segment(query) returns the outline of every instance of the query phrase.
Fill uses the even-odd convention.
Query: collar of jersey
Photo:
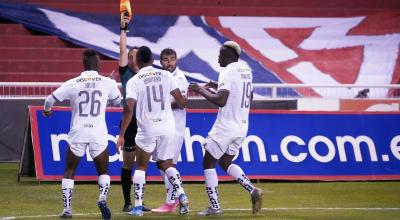
[[[237,62],[233,62],[229,64],[226,66],[226,68],[232,66],[236,65],[237,64],[239,63]]]
[[[176,67],[174,71],[172,73],[173,76],[176,76],[179,72],[179,67]]]
[[[145,66],[147,67],[143,67],[143,68],[139,70],[141,71],[145,71],[149,70],[153,68],[152,66]]]
[[[83,71],[81,74],[81,75],[86,76],[97,76],[98,74],[98,72],[97,71],[89,70],[87,71]]]

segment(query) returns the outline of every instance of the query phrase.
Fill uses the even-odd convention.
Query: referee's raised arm
[[[127,16],[123,16],[121,20],[120,31],[121,29],[120,38],[120,47],[119,66],[122,67],[129,65],[128,64],[128,59],[127,42],[127,35],[126,30],[124,30],[125,25],[128,25],[129,21],[129,19]]]

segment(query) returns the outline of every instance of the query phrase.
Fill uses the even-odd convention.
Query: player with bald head
[[[189,89],[198,93],[219,107],[217,118],[204,143],[205,153],[203,161],[203,166],[205,178],[206,191],[209,198],[210,206],[198,213],[199,216],[222,215],[222,210],[219,203],[218,192],[218,178],[215,167],[218,161],[222,169],[235,179],[251,196],[253,214],[256,213],[261,209],[263,192],[261,189],[255,187],[239,166],[231,162],[238,152],[247,134],[248,128],[250,103],[252,99],[252,72],[245,64],[238,62],[241,52],[240,46],[235,41],[227,41],[220,48],[218,61],[220,66],[224,68],[219,75],[218,83],[214,82],[207,83],[204,88],[196,84],[190,84]],[[208,88],[212,87],[217,90],[216,94],[212,93]]]

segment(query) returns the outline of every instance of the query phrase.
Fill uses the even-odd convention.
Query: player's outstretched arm
[[[204,97],[209,101],[215,104],[220,107],[224,107],[225,106],[229,95],[229,91],[227,90],[220,90],[215,94],[211,93],[207,88],[199,86],[198,84],[193,83],[189,85],[189,89],[193,91],[198,93]]]
[[[178,88],[170,92],[170,94],[174,97],[176,106],[182,109],[186,107],[187,103],[187,97],[183,96]],[[174,107],[174,103],[172,103],[172,107]]]

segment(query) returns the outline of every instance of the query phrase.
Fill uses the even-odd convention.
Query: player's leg
[[[129,213],[130,215],[141,216],[143,215],[143,207],[144,191],[146,180],[146,174],[147,166],[151,156],[151,152],[155,149],[155,138],[151,138],[137,139],[136,137],[136,142],[137,144],[135,149],[136,153],[136,168],[134,173],[133,182],[134,196],[135,202],[135,206]]]
[[[131,197],[130,197],[132,182],[132,169],[134,164],[135,158],[135,154],[134,147],[124,147],[123,154],[123,164],[121,170],[121,182],[122,190],[124,198],[124,206],[122,211],[127,212],[131,211],[132,207]]]
[[[161,176],[164,181],[166,192],[166,200],[164,204],[163,204],[159,207],[155,209],[152,209],[152,212],[159,213],[170,213],[175,212],[177,208],[179,205],[179,200],[176,195],[176,191],[173,186],[168,179],[164,172],[159,165],[157,162],[157,166],[160,172]],[[172,165],[176,170],[176,165],[178,161],[180,154],[184,138],[183,136],[175,136],[173,143],[170,146],[174,148],[174,155],[172,161]]]
[[[110,187],[110,178],[108,170],[109,159],[109,155],[107,147],[107,145],[100,145],[94,144],[95,146],[91,149],[90,150],[91,155],[94,161],[97,172],[99,176],[98,181],[99,192],[98,203],[97,203],[102,215],[103,219],[110,219],[111,217],[111,212],[108,206],[107,205],[107,197]],[[100,154],[97,152],[101,152]]]
[[[123,148],[123,164],[121,170],[121,185],[124,198],[124,205],[122,211],[127,212],[131,211],[132,207],[132,204],[130,196],[132,183],[132,171],[135,159],[135,138],[137,131],[137,125],[134,115],[124,135],[125,141]]]
[[[219,159],[219,163],[222,169],[235,179],[245,190],[249,192],[251,196],[252,203],[253,209],[252,207],[253,214],[258,212],[261,209],[263,192],[261,189],[256,188],[238,165],[232,163],[233,158],[237,154],[242,142],[242,137],[232,142],[225,154]]]
[[[176,193],[176,195],[179,199],[180,207],[179,211],[180,215],[186,215],[189,211],[189,201],[184,191],[181,178],[179,173],[173,165],[172,160],[174,156],[175,152],[170,150],[169,146],[174,143],[176,137],[172,136],[160,136],[158,140],[159,140],[155,151],[153,154],[153,159],[157,160],[158,167],[164,172]]]
[[[210,206],[203,210],[197,213],[200,216],[220,215],[222,212],[219,202],[218,191],[218,177],[215,169],[218,159],[223,153],[220,146],[216,141],[209,137],[207,137],[204,144],[205,150],[205,154],[203,160],[203,165],[205,180],[205,186],[206,192],[208,196]]]
[[[66,163],[66,167],[64,172],[64,176],[62,180],[62,184],[63,204],[63,211],[61,215],[59,216],[62,218],[71,218],[72,216],[72,199],[74,184],[74,178],[77,167],[83,154],[83,153],[76,155],[72,152],[71,148],[76,149],[80,147],[74,146],[76,147],[70,146],[67,150]],[[83,148],[81,151],[85,152],[84,151]]]

